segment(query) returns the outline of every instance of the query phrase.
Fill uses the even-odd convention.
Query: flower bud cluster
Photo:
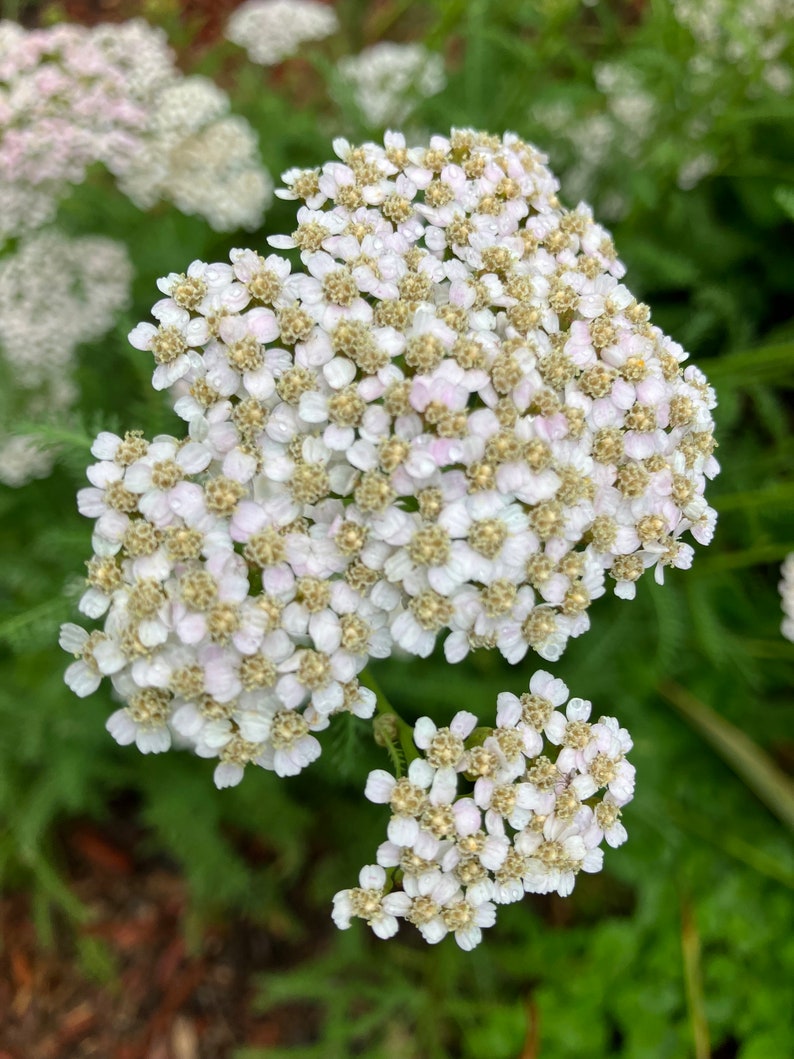
[[[242,119],[225,116],[229,105],[226,95],[213,87],[214,103],[213,122],[206,117],[204,79],[182,77],[162,32],[140,20],[91,28],[69,24],[31,31],[6,20],[0,26],[0,238],[18,235],[51,219],[69,185],[82,182],[90,165],[102,162],[128,189],[132,198],[150,203],[168,197],[187,212],[203,213],[214,226],[256,225],[270,193],[270,181],[257,156],[255,134]],[[172,124],[166,136],[162,118],[164,110],[188,122],[187,134]],[[217,201],[230,194],[235,208],[219,210]],[[140,168],[144,161],[151,171],[142,190]],[[192,195],[185,189],[190,180],[202,185]]]
[[[245,48],[251,61],[263,66],[275,65],[293,55],[303,43],[322,40],[336,32],[338,28],[337,16],[330,5],[312,0],[248,0],[233,12],[226,26],[226,36],[228,40]]]
[[[77,693],[89,693],[106,674],[128,705],[111,724],[117,738],[153,750],[168,746],[170,724],[207,756],[221,756],[220,783],[237,781],[248,759],[287,775],[320,752],[313,734],[344,708],[367,716],[374,704],[355,679],[369,657],[386,657],[396,647],[424,658],[443,636],[447,661],[458,662],[473,648],[496,648],[513,664],[531,650],[550,660],[589,627],[588,608],[609,573],[619,595],[630,599],[645,568],[688,567],[693,553],[682,534],[709,541],[715,516],[702,495],[713,473],[712,391],[697,368],[682,368],[685,352],[655,326],[624,285],[612,242],[584,206],[563,210],[542,154],[516,138],[455,130],[413,150],[394,132],[381,145],[336,143],[339,162],[287,173],[282,197],[302,200],[293,234],[269,239],[275,249],[298,249],[305,270],[294,273],[287,257],[234,249],[229,264],[194,264],[161,280],[154,324],[140,323],[129,338],[155,358],[154,387],[172,390],[187,439],[100,436],[79,508],[97,521],[83,613],[106,621],[101,643],[68,641],[81,657],[68,676]]]
[[[565,683],[540,670],[531,679],[528,692],[518,697],[507,692],[498,696],[496,728],[475,728],[477,717],[465,711],[457,713],[448,727],[439,727],[427,716],[416,722],[414,739],[422,754],[411,762],[406,776],[397,778],[380,769],[369,774],[365,794],[371,801],[389,805],[391,812],[386,841],[377,849],[377,864],[363,868],[358,886],[335,895],[333,919],[344,930],[354,918],[363,918],[380,938],[393,936],[401,918],[414,925],[431,945],[452,932],[461,948],[468,950],[479,944],[483,928],[494,924],[497,905],[517,902],[527,893],[571,894],[578,872],[597,872],[603,864],[602,841],[615,848],[627,840],[620,810],[633,798],[634,768],[624,757],[633,744],[626,730],[611,716],[591,722],[591,702],[569,696]]]

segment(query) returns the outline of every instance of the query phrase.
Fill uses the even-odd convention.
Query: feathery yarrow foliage
[[[289,170],[280,197],[300,201],[293,233],[268,239],[275,250],[298,251],[304,268],[294,272],[288,256],[233,249],[229,264],[197,262],[160,280],[155,324],[141,323],[130,334],[132,345],[153,355],[155,389],[169,390],[188,437],[100,434],[78,508],[95,522],[88,586],[79,609],[105,625],[93,632],[65,625],[61,644],[76,656],[65,677],[77,695],[90,694],[106,676],[124,704],[107,722],[113,737],[147,752],[167,750],[175,738],[217,762],[216,785],[238,784],[249,762],[292,776],[321,754],[317,735],[342,711],[371,718],[377,698],[358,678],[369,658],[386,658],[396,649],[425,658],[441,639],[449,664],[475,648],[496,648],[512,664],[532,651],[551,661],[589,627],[588,608],[610,577],[619,596],[631,598],[643,570],[690,566],[693,550],[685,535],[707,544],[716,518],[704,497],[706,481],[717,472],[712,431],[713,391],[679,345],[662,333],[626,287],[612,241],[584,205],[565,210],[543,155],[516,137],[455,130],[410,150],[399,133],[359,147],[336,141],[338,159],[317,170]],[[518,832],[527,809],[549,819],[518,850],[533,863],[513,879],[566,891],[575,871],[598,860],[588,841],[594,808],[566,821],[554,799],[590,797],[587,743],[564,745],[585,755],[559,767],[541,754],[540,729],[558,746],[561,732],[541,726],[519,751],[478,772],[471,760],[497,761],[498,729],[427,785],[453,813],[455,770],[481,778],[472,803],[497,829],[489,785],[515,784]],[[490,922],[486,889],[410,895],[472,904],[458,937],[468,947],[477,940],[466,928]],[[562,850],[572,848],[541,885],[533,851],[547,842]],[[548,806],[536,807],[524,785],[548,767]],[[496,728],[527,725],[504,707]],[[414,762],[409,781],[421,788],[428,768]],[[629,744],[613,722],[603,722],[622,748],[614,766]],[[457,854],[445,848],[442,872],[457,870]],[[472,725],[466,715],[457,734],[462,753]],[[376,892],[382,873],[374,868],[361,888]],[[417,724],[417,746],[427,737],[428,719]],[[347,897],[337,915],[360,914]],[[501,869],[492,857],[483,871]]]

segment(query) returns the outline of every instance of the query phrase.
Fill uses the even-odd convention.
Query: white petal
[[[427,789],[433,781],[435,774],[435,770],[425,759],[417,758],[410,763],[408,770],[408,777],[411,782],[423,789]]]
[[[359,874],[359,884],[361,888],[368,889],[382,889],[386,881],[386,874],[382,867],[375,865],[363,866]]]
[[[402,816],[395,816],[390,820],[387,830],[388,839],[392,842],[399,846],[406,847],[412,846],[419,833],[419,825],[417,821],[414,817]]]
[[[68,667],[64,675],[64,679],[68,687],[79,697],[83,698],[93,693],[98,688],[102,678],[88,667],[84,661],[78,660]]]
[[[85,643],[88,638],[88,634],[85,629],[71,622],[62,624],[60,629],[59,638],[59,646],[64,650],[70,653],[79,654],[82,650]]]
[[[578,721],[586,721],[590,716],[592,705],[590,701],[582,699],[578,697],[572,697],[567,706],[566,713],[569,720]]]
[[[433,781],[430,793],[430,801],[434,804],[450,804],[455,796],[457,789],[457,775],[454,769],[447,767],[439,769]]]
[[[163,726],[152,728],[139,728],[136,737],[136,744],[139,750],[144,754],[153,753],[161,753],[166,751],[170,748],[171,742],[171,735],[169,729]]]
[[[219,789],[238,785],[242,779],[244,774],[244,768],[238,764],[228,763],[221,763],[216,768],[214,772],[214,780],[215,786]]]
[[[366,782],[365,793],[365,797],[372,802],[379,804],[384,804],[389,802],[396,783],[395,778],[384,770],[375,770],[370,772]]]
[[[421,717],[416,722],[414,726],[414,743],[421,749],[427,749],[432,741],[437,731],[437,727],[430,717]]]
[[[397,920],[394,916],[388,915],[380,915],[372,920],[370,925],[374,933],[380,938],[385,940],[393,936],[397,933],[399,925]]]
[[[475,926],[470,926],[462,930],[455,931],[455,939],[460,948],[464,951],[470,951],[478,945],[482,939],[482,932],[480,928]]]
[[[108,675],[119,672],[126,664],[127,660],[117,643],[111,639],[99,642],[94,649],[94,657],[98,668],[103,675]]]
[[[453,719],[450,725],[450,730],[461,739],[467,738],[477,725],[478,719],[476,715],[467,711],[459,711]]]
[[[135,741],[137,731],[137,727],[126,709],[120,709],[112,714],[108,719],[106,723],[106,729],[120,745],[129,745]]]
[[[391,892],[383,898],[382,906],[385,912],[393,916],[404,917],[410,910],[412,904],[411,899],[405,892]]]
[[[440,917],[436,917],[432,920],[419,928],[425,941],[429,944],[438,944],[447,935],[448,931]]]

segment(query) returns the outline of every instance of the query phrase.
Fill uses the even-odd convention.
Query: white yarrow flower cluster
[[[140,208],[147,209],[161,200],[172,201],[182,213],[203,216],[217,231],[257,228],[272,197],[272,182],[259,157],[257,134],[243,118],[228,113],[230,104],[227,95],[206,77],[194,76],[175,81],[161,92],[150,115],[146,135],[140,149],[120,177],[119,187]]]
[[[374,45],[353,56],[347,56],[340,60],[338,69],[342,77],[353,89],[356,103],[368,124],[374,127],[386,127],[404,123],[420,100],[442,92],[446,82],[442,55],[431,52],[420,43],[399,43],[386,41]]]
[[[456,663],[474,648],[496,648],[513,664],[532,651],[552,660],[589,627],[588,609],[609,574],[620,597],[631,598],[643,570],[690,566],[693,550],[685,535],[707,544],[716,518],[704,498],[706,481],[719,470],[713,455],[712,391],[698,368],[682,367],[686,352],[657,328],[621,281],[624,271],[609,237],[583,205],[566,211],[556,199],[557,184],[539,152],[516,138],[457,130],[416,149],[391,132],[382,145],[336,143],[338,159],[317,170],[288,172],[282,197],[302,200],[293,234],[270,238],[275,249],[299,249],[304,271],[294,272],[286,256],[234,249],[228,263],[194,263],[158,282],[164,296],[130,336],[133,345],[154,355],[154,387],[171,390],[187,438],[100,435],[79,510],[96,522],[83,613],[105,625],[82,643],[68,681],[78,694],[88,694],[105,675],[126,705],[110,720],[115,737],[149,750],[166,748],[173,729],[203,756],[219,758],[218,784],[237,783],[247,762],[292,775],[319,755],[318,733],[344,710],[371,717],[375,697],[357,682],[367,659],[386,657],[396,648],[425,658],[442,638],[447,661]]]
[[[401,779],[379,769],[369,774],[365,794],[372,802],[390,805],[391,813],[386,840],[377,850],[377,865],[363,868],[357,888],[340,891],[334,898],[333,921],[345,930],[354,918],[362,918],[381,939],[396,934],[401,918],[417,928],[427,943],[436,944],[451,932],[459,946],[467,951],[480,943],[483,928],[494,925],[498,905],[517,902],[527,893],[571,894],[578,872],[599,872],[603,862],[602,841],[615,848],[627,839],[620,811],[633,798],[635,768],[625,759],[633,741],[612,716],[591,721],[591,702],[569,696],[565,683],[540,670],[531,679],[528,692],[519,697],[505,692],[498,697],[496,728],[475,728],[478,718],[464,710],[456,714],[449,726],[440,728],[427,716],[416,723],[414,739],[421,752]]]
[[[339,28],[337,16],[330,5],[312,0],[249,0],[234,11],[227,23],[225,34],[228,40],[246,49],[251,61],[263,66],[275,65],[295,54],[302,44],[322,40],[332,35]]]
[[[794,552],[786,557],[781,569],[782,578],[779,584],[781,603],[784,617],[781,627],[782,635],[787,639],[794,642]]]
[[[792,71],[789,58],[792,35],[791,9],[787,0],[759,0],[751,5],[739,0],[674,0],[672,6],[675,19],[689,30],[699,47],[699,58],[705,71],[708,62],[717,58],[726,59],[742,73],[760,75],[767,86],[783,95],[789,94],[792,86]]]
[[[11,433],[21,420],[46,421],[61,415],[71,407],[76,397],[72,373],[75,350],[82,343],[96,340],[110,329],[118,312],[128,303],[133,271],[124,245],[100,236],[71,238],[55,230],[45,229],[20,239],[13,254],[0,258],[0,354],[4,376],[0,423],[0,482],[15,486],[50,473],[54,454],[39,449],[34,438]]]

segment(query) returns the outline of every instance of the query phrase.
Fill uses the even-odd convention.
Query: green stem
[[[367,666],[359,676],[359,681],[376,695],[376,710],[379,715],[393,717],[395,721],[401,750],[407,763],[418,757],[419,753],[414,743],[412,726],[402,718],[386,696],[377,680],[373,676],[371,668]]]
[[[697,574],[706,576],[724,572],[728,570],[781,561],[790,551],[794,550],[794,542],[789,542],[759,545],[743,550],[732,552],[726,552],[710,557],[703,558],[699,564],[695,564]]]
[[[685,988],[694,1048],[695,1059],[710,1059],[711,1053],[702,978],[701,945],[692,907],[687,898],[681,897],[681,916],[682,920],[681,939]]]
[[[726,494],[717,498],[715,502],[720,514],[732,510],[745,510],[750,507],[759,507],[763,509],[773,507],[790,505],[794,499],[794,483],[787,482],[760,489]]]
[[[743,638],[741,642],[745,650],[754,657],[760,658],[784,660],[789,661],[794,660],[794,645],[786,641],[781,636],[780,640],[771,640]]]

